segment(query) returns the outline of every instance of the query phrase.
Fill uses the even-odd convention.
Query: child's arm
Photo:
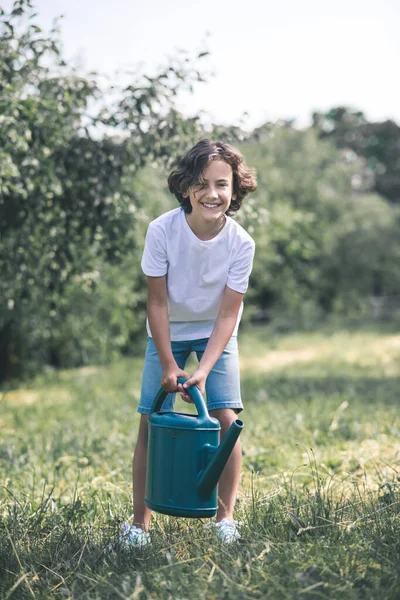
[[[185,388],[195,385],[199,388],[200,392],[204,395],[205,387],[205,382],[209,373],[225,348],[233,333],[244,294],[237,292],[226,286],[218,315],[211,335],[202,358],[196,370],[185,383],[183,386],[179,385],[178,389],[184,395],[184,399],[188,400],[187,392],[184,392]]]
[[[148,316],[151,333],[158,353],[163,371],[161,382],[162,388],[167,392],[173,392],[177,390],[177,377],[183,377],[187,378],[187,373],[181,370],[176,363],[171,349],[170,332],[170,328],[168,314],[167,289],[166,284],[166,275],[159,277],[147,277],[148,289]]]

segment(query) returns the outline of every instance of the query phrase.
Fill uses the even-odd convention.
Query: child
[[[147,275],[148,289],[148,316],[147,321],[148,343],[145,356],[140,404],[138,408],[141,418],[133,463],[134,505],[133,526],[126,522],[122,527],[124,533],[121,539],[126,545],[143,546],[150,542],[149,525],[151,512],[144,503],[146,471],[146,449],[148,417],[154,399],[160,387],[170,393],[163,405],[163,409],[172,409],[176,391],[180,392],[184,400],[190,401],[186,388],[195,384],[203,395],[206,390],[209,413],[220,421],[222,438],[243,407],[240,394],[240,378],[237,342],[237,332],[243,308],[242,299],[247,289],[254,255],[255,243],[245,230],[229,216],[239,210],[244,197],[257,188],[254,170],[246,167],[242,155],[235,149],[224,143],[204,139],[197,143],[181,160],[168,179],[169,188],[179,201],[180,207],[167,212],[151,222],[148,228],[142,260],[142,270]],[[214,527],[222,541],[231,542],[240,537],[233,515],[241,468],[241,448],[238,440],[219,481],[219,504]],[[191,351],[195,351],[200,364],[190,376],[183,370]],[[184,385],[177,385],[177,377],[188,378]]]

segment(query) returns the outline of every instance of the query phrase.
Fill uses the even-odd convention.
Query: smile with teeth
[[[204,203],[203,203],[201,203],[204,207],[210,210],[213,209],[217,208],[222,205],[218,204]]]

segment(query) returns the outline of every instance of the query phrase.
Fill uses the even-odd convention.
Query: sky
[[[150,75],[156,73],[158,65],[165,65],[179,48],[193,56],[206,49],[211,54],[197,64],[208,75],[207,83],[197,83],[193,94],[180,94],[177,107],[188,116],[204,112],[213,120],[221,124],[242,124],[247,130],[277,119],[294,119],[298,126],[308,126],[313,111],[323,111],[340,104],[362,111],[370,121],[392,119],[400,124],[400,0],[271,0],[32,0],[38,14],[38,23],[48,31],[55,17],[63,15],[60,25],[64,56],[69,63],[79,64],[83,71],[95,70],[108,75],[112,81],[117,70],[135,69]],[[12,5],[12,0],[0,0],[0,6],[6,9]]]

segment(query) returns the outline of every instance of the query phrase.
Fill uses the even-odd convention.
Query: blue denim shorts
[[[208,410],[224,408],[230,408],[239,413],[243,408],[240,391],[240,371],[237,336],[231,338],[206,379],[206,397]],[[161,386],[162,369],[156,348],[153,339],[149,337],[146,350],[142,379],[141,394],[140,402],[137,411],[142,414],[149,414],[155,397]],[[195,351],[198,360],[200,361],[208,342],[208,338],[202,339],[171,342],[173,355],[179,367],[184,369],[190,354]],[[173,410],[176,393],[168,394],[163,404],[162,410]]]

